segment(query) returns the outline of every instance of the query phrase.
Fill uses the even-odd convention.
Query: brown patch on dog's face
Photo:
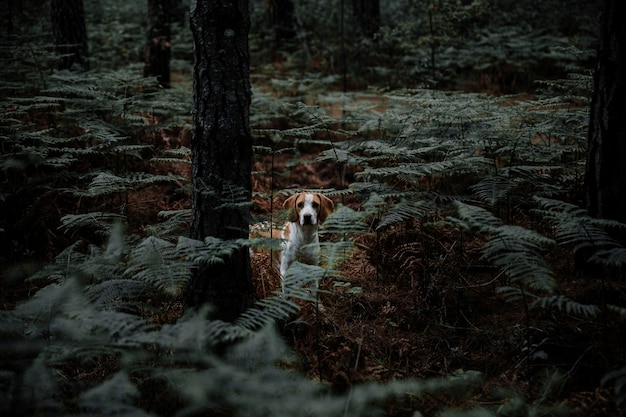
[[[329,198],[322,194],[316,193],[313,201],[320,205],[317,207],[318,213],[318,221],[321,223],[335,210],[335,205],[333,201]]]
[[[317,213],[317,222],[321,223],[334,211],[335,205],[331,199],[320,193],[297,193],[286,199],[283,204],[283,208],[286,209],[291,210],[289,217],[290,222],[300,222],[300,212],[305,206],[307,200],[307,196],[310,195],[311,201],[311,206]]]
[[[289,222],[297,222],[298,220],[299,214],[297,208],[296,210],[297,199],[303,194],[299,193],[291,196],[285,200],[283,204],[283,208],[287,210],[291,210],[289,216]]]

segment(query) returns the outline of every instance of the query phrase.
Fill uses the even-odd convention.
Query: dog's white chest
[[[286,274],[288,266],[296,260],[306,264],[316,265],[318,261],[320,249],[319,244],[319,239],[316,226],[302,226],[296,222],[291,222],[289,226],[289,237],[285,240],[282,254],[281,273],[283,276]]]

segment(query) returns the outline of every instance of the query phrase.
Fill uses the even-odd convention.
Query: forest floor
[[[435,228],[422,221],[410,221],[382,232],[352,236],[355,248],[340,268],[341,278],[329,279],[321,284],[319,303],[302,305],[301,315],[282,325],[282,332],[297,353],[299,370],[340,390],[345,390],[355,383],[372,380],[383,381],[409,377],[425,378],[449,375],[458,370],[477,370],[485,376],[485,385],[473,397],[459,400],[455,405],[502,404],[516,395],[532,405],[563,404],[581,416],[619,415],[612,389],[601,387],[599,382],[613,362],[625,354],[621,341],[609,324],[597,328],[597,322],[587,321],[558,312],[538,309],[529,311],[526,303],[511,303],[497,293],[497,288],[505,284],[497,270],[481,261],[482,237],[461,232],[457,229]],[[252,171],[266,171],[270,163],[275,178],[254,178],[253,191],[268,195],[283,188],[340,189],[354,178],[342,178],[341,169],[332,162],[316,160],[320,153],[313,149],[301,154],[296,165],[283,153],[271,160],[262,158],[256,161]],[[557,252],[549,260],[560,282],[583,301],[589,292],[584,274],[576,269],[570,254]],[[253,276],[257,297],[262,298],[281,287],[277,271],[271,268],[268,254],[253,258]],[[438,397],[425,397],[418,404],[390,402],[386,411],[391,416],[411,415],[416,408],[426,415],[433,415],[448,404]],[[354,196],[346,195],[333,199],[358,211],[361,203]],[[266,216],[271,204],[266,200],[256,198],[253,212]],[[377,107],[384,112],[383,99],[368,97]],[[273,200],[273,208],[282,207],[282,196]],[[335,105],[326,109],[330,113],[342,111]]]
[[[565,313],[544,309],[528,310],[528,304],[507,302],[496,290],[503,284],[497,270],[481,261],[482,237],[450,228],[429,226],[435,219],[430,222],[409,221],[381,232],[351,236],[355,247],[340,267],[340,277],[322,281],[319,304],[303,304],[299,316],[281,325],[281,332],[297,354],[296,369],[341,391],[348,390],[351,385],[369,380],[384,381],[409,377],[426,378],[450,375],[458,370],[476,370],[485,376],[485,384],[470,397],[455,400],[454,405],[504,405],[509,397],[521,396],[529,404],[564,404],[581,416],[620,416],[612,389],[600,386],[602,376],[625,356],[621,335],[610,322],[598,327],[598,322],[569,316]],[[278,153],[271,162],[268,156],[258,156],[252,171],[263,172],[270,166],[274,176],[254,176],[253,191],[268,195],[285,188],[328,189],[343,190],[354,178],[334,162],[317,160],[321,151],[313,146],[301,151],[296,164],[287,153]],[[191,205],[172,185],[133,192],[128,198],[138,233],[144,226],[156,223],[158,211],[185,208]],[[584,274],[577,271],[570,254],[556,251],[548,259],[561,282],[582,301],[591,294]],[[252,260],[255,298],[263,298],[280,289],[280,279],[264,254]],[[386,412],[391,416],[409,416],[417,409],[429,416],[450,405],[447,399],[427,396],[419,399],[419,403],[389,401]],[[284,197],[279,195],[271,202],[258,196],[254,198],[253,215],[267,215],[271,207],[280,208]],[[4,293],[0,300],[5,309],[26,296],[34,288],[12,288],[13,293]],[[174,132],[154,140],[169,139],[172,147],[189,145],[189,132]],[[334,201],[359,211],[361,202],[352,194],[333,196]],[[155,322],[174,320],[181,314],[181,303],[164,312]],[[383,100],[367,93],[365,99],[371,101],[373,109],[386,110]],[[327,110],[329,114],[342,112],[341,106],[335,103]],[[178,174],[189,176],[189,166],[181,164]],[[55,235],[59,249],[67,242]],[[55,211],[44,218],[57,216]],[[259,87],[268,90],[268,83]],[[335,238],[324,234],[323,239]]]
[[[519,395],[531,403],[562,403],[582,416],[619,415],[612,390],[598,387],[610,358],[621,354],[622,346],[605,344],[600,349],[593,338],[610,339],[611,328],[598,329],[590,322],[568,319],[570,328],[556,329],[562,320],[540,311],[527,312],[523,303],[512,304],[497,294],[496,288],[502,284],[498,272],[480,259],[483,240],[477,236],[464,236],[457,231],[430,228],[417,222],[410,222],[383,233],[354,237],[354,250],[340,268],[341,278],[322,282],[319,305],[303,304],[300,316],[283,325],[282,332],[295,350],[299,359],[299,369],[311,377],[331,384],[338,390],[348,389],[353,384],[369,380],[386,381],[398,378],[415,377],[424,378],[449,375],[458,370],[477,370],[484,374],[486,381],[480,392],[465,400],[464,406],[503,402],[501,395]],[[335,170],[326,163],[304,162],[281,180],[285,184],[301,184],[302,171],[306,171],[307,187],[314,189],[334,188],[333,180],[324,175]],[[253,257],[253,278],[257,297],[264,297],[280,289],[280,279],[276,270],[271,268],[269,254]],[[418,409],[430,416],[444,405],[441,398],[421,398]],[[404,402],[387,404],[389,416],[411,415],[416,405]],[[544,390],[554,371],[559,371],[563,381],[548,394]],[[564,274],[572,273],[571,260],[554,259]],[[347,198],[343,203],[358,211],[360,204]],[[256,209],[262,213],[268,202],[257,202]],[[282,207],[278,198],[273,207]],[[317,155],[309,154],[311,162]]]

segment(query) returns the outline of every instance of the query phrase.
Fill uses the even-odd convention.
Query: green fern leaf
[[[401,200],[400,202],[393,204],[381,219],[376,228],[376,230],[380,230],[391,225],[403,222],[409,219],[417,218],[421,218],[433,212],[434,208],[430,201],[422,200],[415,201]]]

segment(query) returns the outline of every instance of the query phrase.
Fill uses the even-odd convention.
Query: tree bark
[[[191,0],[190,20],[194,43],[194,65],[192,153],[192,212],[191,238],[203,239],[209,236],[229,240],[248,237],[249,213],[251,197],[251,176],[252,138],[249,120],[251,93],[249,78],[249,61],[248,36],[250,24],[247,0]],[[209,303],[215,308],[215,317],[226,320],[233,320],[248,307],[251,295],[251,273],[248,249],[242,248],[235,251],[221,263],[212,264],[198,269],[191,280],[185,306],[193,308]]]
[[[152,76],[156,76],[158,84],[165,88],[169,88],[170,84],[171,35],[171,15],[174,5],[172,0],[148,0],[148,23],[146,53],[146,60],[144,70],[144,77]]]
[[[588,153],[585,180],[587,207],[591,216],[610,219],[626,222],[626,69],[626,26],[623,21],[626,11],[626,2],[622,0],[603,0],[600,16],[600,38],[597,65],[594,77],[594,87],[591,106],[588,141]]]
[[[87,36],[84,7],[82,0],[51,0],[51,15],[53,35],[57,53],[60,57],[59,70],[65,70],[70,69],[74,64],[78,64],[85,70],[89,69]]]

